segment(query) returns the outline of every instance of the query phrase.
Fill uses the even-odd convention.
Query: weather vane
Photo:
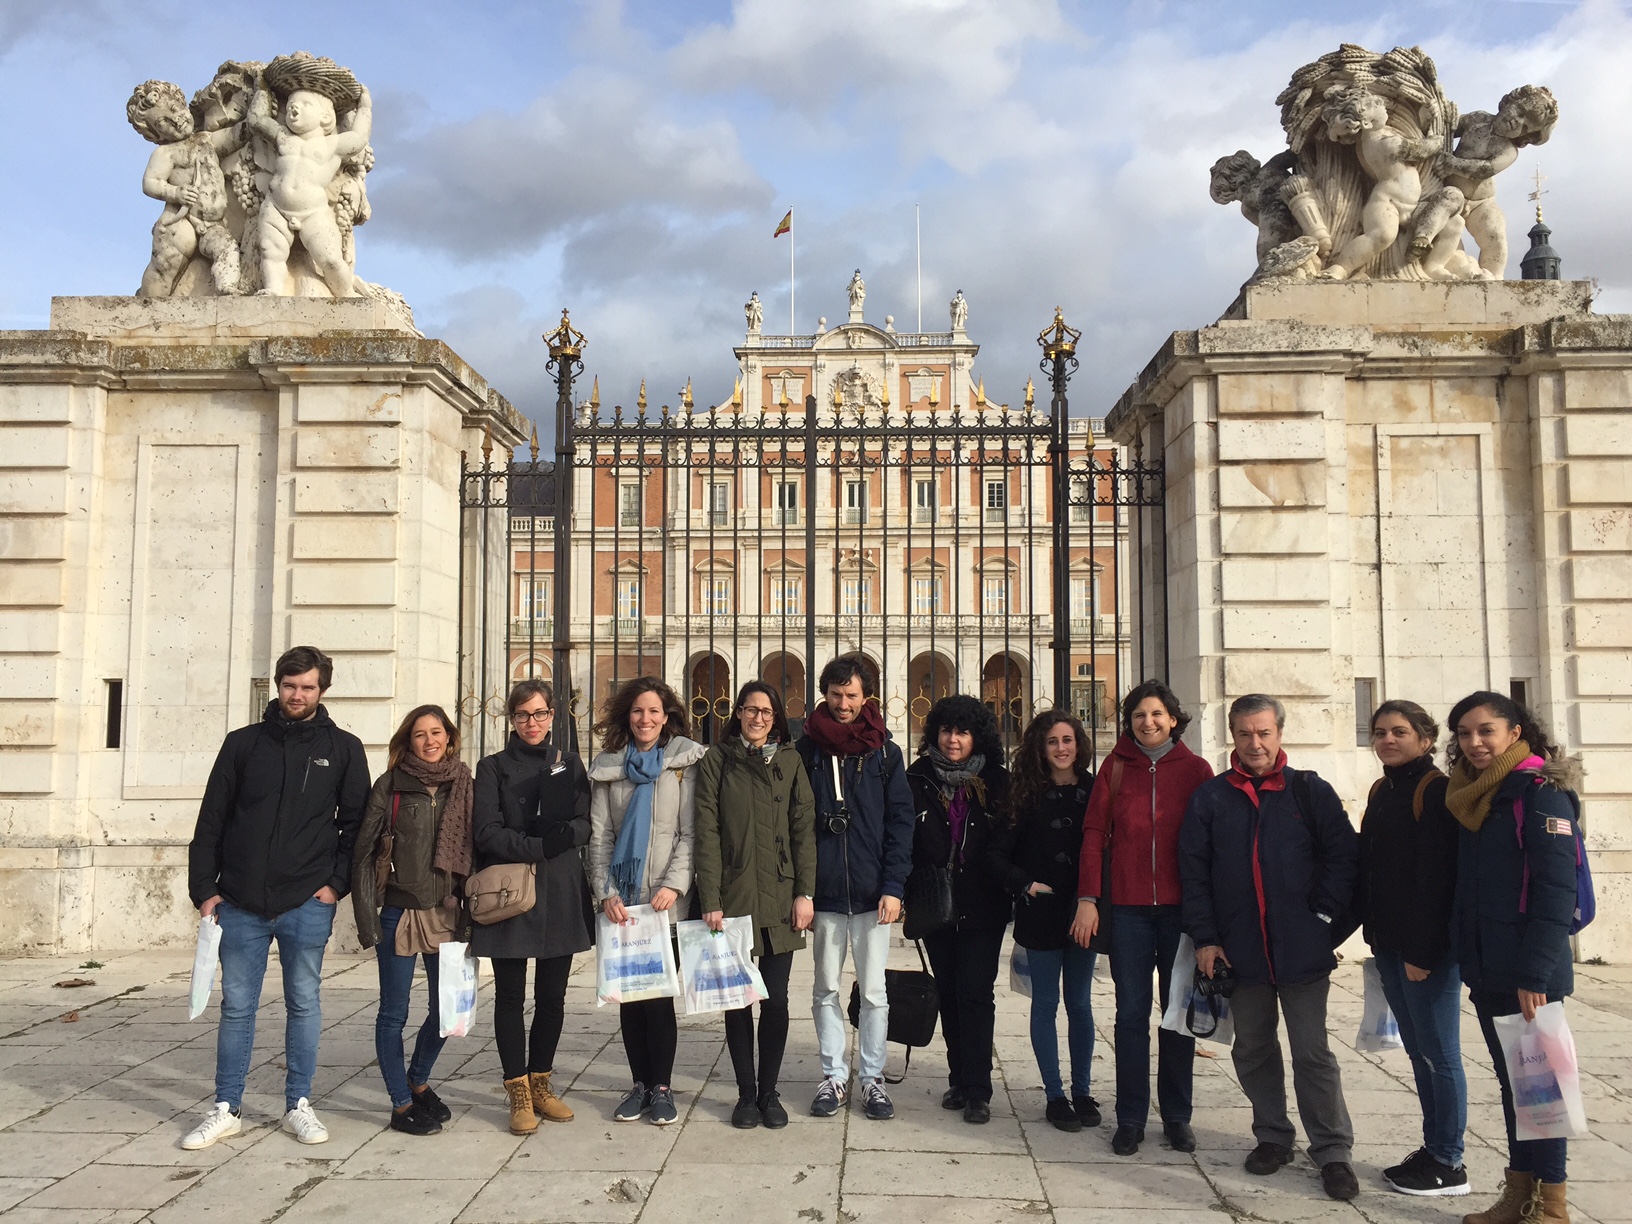
[[[1536,204],[1536,223],[1542,223],[1542,210],[1541,197],[1549,192],[1542,187],[1542,183],[1546,181],[1546,176],[1540,171],[1539,164],[1533,173],[1534,189],[1529,193],[1527,198]]]

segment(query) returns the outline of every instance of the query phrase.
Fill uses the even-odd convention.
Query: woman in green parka
[[[788,984],[794,952],[805,945],[803,933],[812,925],[816,865],[814,794],[801,760],[794,748],[779,693],[761,680],[743,686],[722,740],[711,747],[699,765],[696,795],[695,852],[696,881],[705,922],[718,931],[727,917],[752,916],[755,954],[768,994],[760,1003],[758,1073],[756,1077],[751,1006],[725,1012],[727,1040],[740,1090],[731,1125],[745,1130],[761,1124],[776,1130],[789,1124],[776,1089],[789,1027]]]

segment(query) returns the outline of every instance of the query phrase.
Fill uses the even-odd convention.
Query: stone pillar
[[[337,722],[361,736],[377,773],[397,718],[423,700],[455,707],[459,604],[459,450],[477,450],[487,429],[503,452],[524,437],[520,416],[442,343],[422,338],[400,314],[369,300],[213,298],[163,300],[56,299],[51,331],[0,335],[0,605],[0,902],[15,919],[0,935],[0,950],[84,951],[191,938],[184,864],[198,801],[223,734],[260,716],[274,659],[291,644],[313,643],[335,656],[335,683],[325,700]],[[493,569],[503,574],[502,528]]]
[[[1142,550],[1148,607],[1159,609],[1160,549],[1167,551],[1167,623],[1145,625],[1154,642],[1166,631],[1172,686],[1198,715],[1188,739],[1218,767],[1228,759],[1227,703],[1246,692],[1266,691],[1286,703],[1288,756],[1330,779],[1357,818],[1379,768],[1362,735],[1371,707],[1393,696],[1417,700],[1443,722],[1455,700],[1476,689],[1520,692],[1565,748],[1585,762],[1585,820],[1600,897],[1599,921],[1580,936],[1580,955],[1626,959],[1632,945],[1632,641],[1632,319],[1591,315],[1589,284],[1540,282],[1286,284],[1250,287],[1217,325],[1174,335],[1112,412],[1108,425],[1116,442],[1166,456],[1166,538],[1150,538],[1155,516],[1135,516],[1131,547]]]

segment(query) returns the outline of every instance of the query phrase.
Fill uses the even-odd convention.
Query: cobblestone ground
[[[1306,1158],[1268,1179],[1244,1174],[1250,1118],[1226,1053],[1197,1059],[1194,1155],[1162,1147],[1157,1126],[1137,1157],[1122,1160],[1109,1151],[1110,1127],[1063,1135],[1042,1120],[1044,1100],[1027,1038],[1026,1003],[999,986],[998,1083],[991,1124],[978,1128],[939,1108],[945,1066],[936,1046],[917,1054],[890,1123],[867,1122],[856,1110],[826,1121],[803,1114],[819,1074],[807,1011],[810,959],[801,955],[794,978],[795,1017],[783,1087],[794,1121],[782,1132],[735,1132],[726,1121],[736,1093],[718,1016],[683,1020],[674,1086],[682,1122],[667,1129],[609,1121],[627,1076],[613,1009],[594,1007],[592,960],[581,958],[572,979],[557,1078],[579,1117],[521,1140],[508,1134],[486,983],[477,1035],[448,1042],[435,1081],[456,1116],[439,1137],[411,1138],[385,1130],[387,1103],[374,1059],[375,969],[370,957],[331,955],[325,965],[323,1038],[314,1101],[332,1136],[326,1145],[303,1147],[275,1127],[282,1104],[282,1006],[271,974],[256,1041],[242,1134],[199,1153],[182,1152],[178,1141],[211,1100],[215,1025],[185,1020],[189,954],[105,955],[95,969],[68,958],[0,961],[0,1218],[8,1224],[204,1221],[407,1221],[411,1222],[614,1221],[895,1222],[1215,1224],[1221,1220],[1449,1221],[1491,1198],[1504,1161],[1496,1088],[1470,1011],[1462,1032],[1470,1075],[1469,1199],[1409,1199],[1386,1190],[1379,1169],[1415,1148],[1420,1122],[1403,1054],[1358,1055],[1349,1042],[1361,1011],[1359,966],[1345,964],[1336,975],[1331,1014],[1356,1132],[1361,1195],[1349,1205],[1327,1201]],[[1582,1061],[1592,1137],[1572,1144],[1570,1197],[1577,1221],[1632,1221],[1632,968],[1580,966],[1570,1014]],[[1110,1114],[1112,990],[1103,965],[1094,989],[1100,1036],[1094,1060],[1095,1093]],[[69,989],[55,984],[78,976],[96,984]],[[911,949],[895,948],[895,964],[912,963]]]

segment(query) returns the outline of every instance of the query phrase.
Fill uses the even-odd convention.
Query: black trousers
[[[543,1073],[551,1071],[564,1020],[564,998],[573,957],[567,956],[535,960],[534,1012],[529,1041],[524,1019],[528,959],[493,959],[495,1009],[494,1018],[495,1036],[505,1079],[514,1079],[529,1073]]]
[[[621,1004],[619,1010],[621,1034],[633,1080],[650,1088],[670,1085],[677,1046],[677,1024],[673,998],[659,998]]]
[[[765,954],[757,959],[768,995],[759,1005],[759,1066],[756,1078],[754,1054],[754,1026],[751,1006],[726,1011],[724,1016],[727,1042],[736,1075],[740,1098],[757,1099],[776,1090],[789,1032],[788,987],[794,953]],[[768,935],[763,935],[764,946],[768,946]]]
[[[994,988],[1005,927],[945,930],[926,937],[923,941],[940,995],[940,1018],[947,1049],[950,1086],[961,1091],[967,1100],[989,1102],[993,1093],[992,1076],[995,1005]]]

